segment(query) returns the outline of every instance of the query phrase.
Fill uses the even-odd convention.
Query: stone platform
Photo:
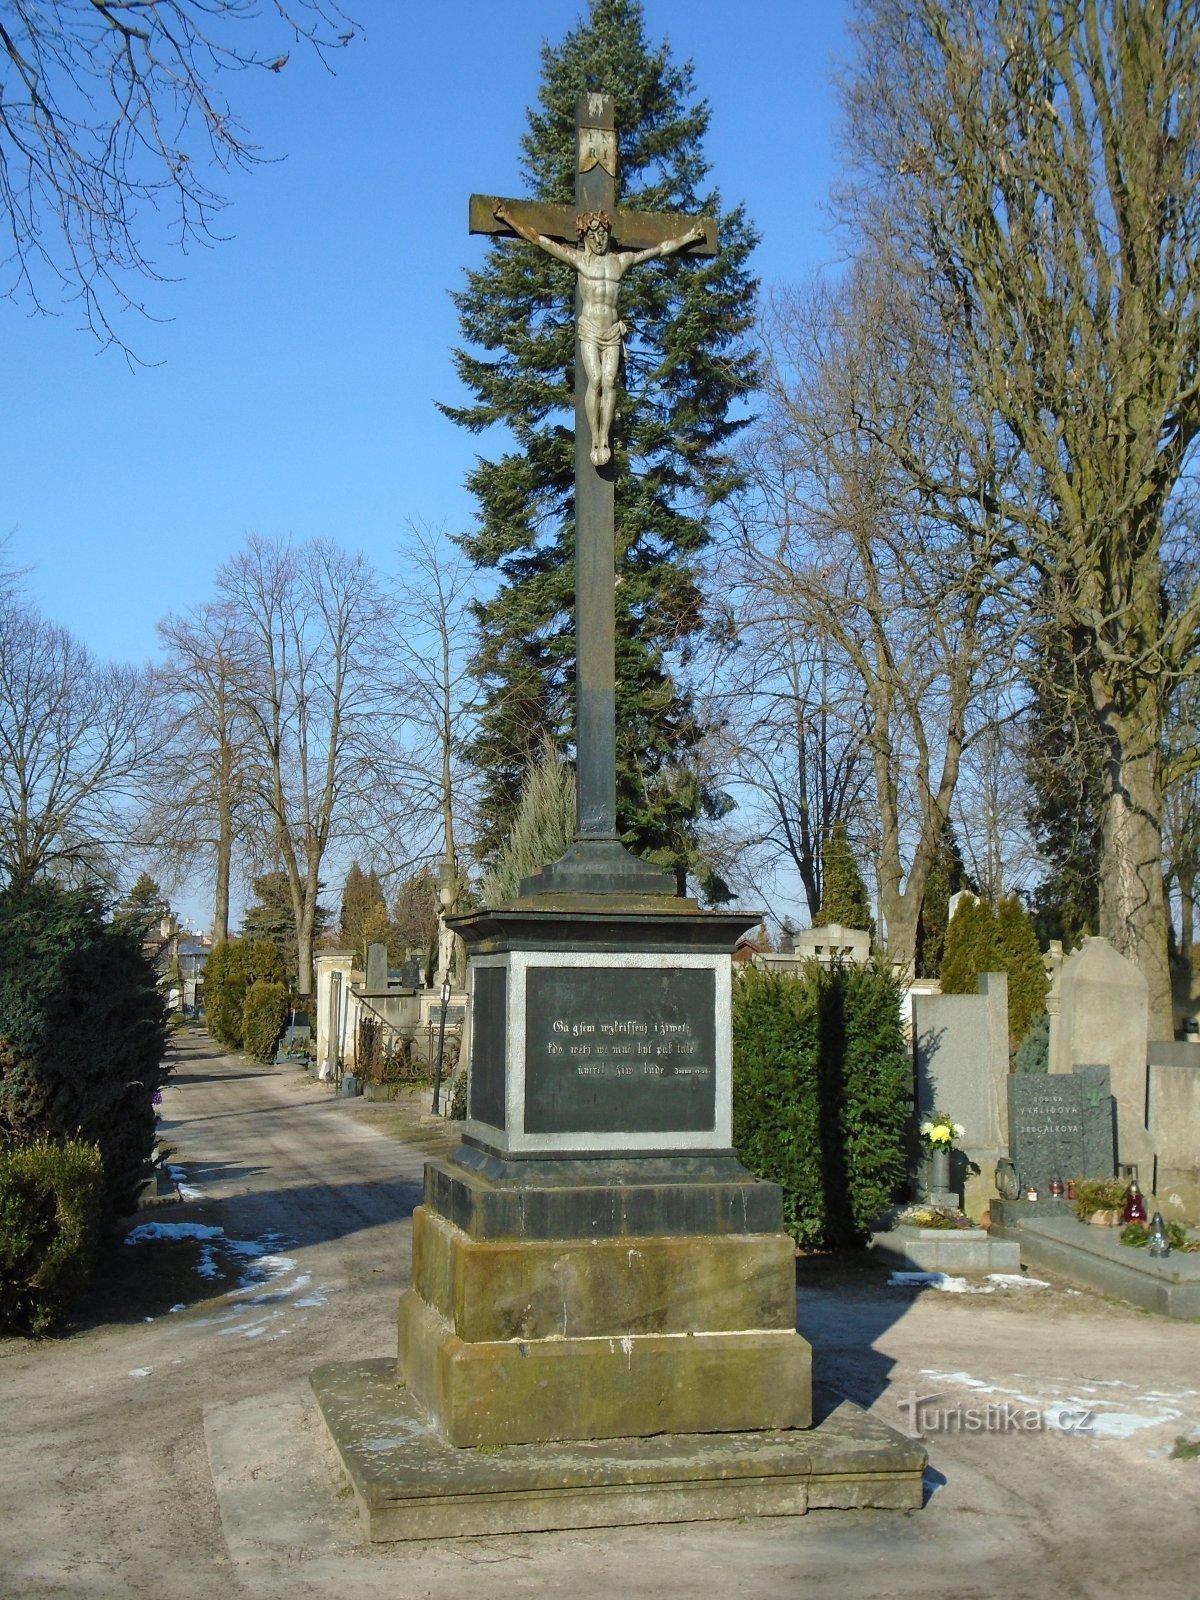
[[[922,1443],[904,1437],[845,1400],[837,1403],[813,1429],[691,1434],[464,1449],[447,1444],[415,1401],[395,1360],[382,1359],[322,1366],[311,1375],[311,1386],[354,1493],[367,1539],[376,1542],[767,1516],[793,1516],[825,1508],[910,1510],[921,1508],[926,1451]]]
[[[959,1275],[977,1273],[1017,1273],[1020,1268],[1020,1247],[1014,1240],[994,1238],[983,1228],[956,1228],[938,1229],[902,1224],[872,1235],[871,1252],[897,1270],[911,1270]]]
[[[1120,1227],[1100,1228],[1084,1224],[1072,1215],[1028,1215],[1018,1222],[1010,1220],[1013,1202],[1004,1209],[1003,1235],[1016,1243],[1023,1261],[1036,1269],[1053,1273],[1076,1285],[1138,1305],[1145,1309],[1178,1318],[1200,1318],[1200,1253],[1174,1253],[1163,1259],[1149,1257],[1146,1250],[1120,1244]]]

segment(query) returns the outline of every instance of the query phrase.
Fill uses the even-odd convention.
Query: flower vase
[[[948,1149],[940,1148],[929,1151],[929,1187],[934,1191],[950,1189],[950,1153]]]

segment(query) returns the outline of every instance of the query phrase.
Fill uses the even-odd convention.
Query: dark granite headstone
[[[469,1111],[472,1118],[499,1129],[505,1128],[506,979],[506,971],[500,967],[478,966],[473,971],[472,1029],[473,1041],[469,1087]]]
[[[1082,1086],[1083,1118],[1083,1163],[1081,1174],[1086,1177],[1111,1177],[1117,1165],[1115,1100],[1111,1091],[1110,1070],[1106,1064],[1076,1065],[1073,1076]]]
[[[526,993],[525,1130],[534,1133],[664,1133],[712,1130],[716,1113],[716,1060],[714,976],[710,970],[556,966],[529,970]]]
[[[1114,1170],[1114,1113],[1107,1065],[1081,1067],[1072,1074],[1015,1074],[1008,1078],[1009,1150],[1023,1187],[1033,1184],[1045,1193],[1052,1178],[1110,1177]]]
[[[421,976],[421,966],[419,958],[414,955],[408,955],[405,959],[401,967],[399,982],[401,987],[407,989],[416,989],[422,987]]]

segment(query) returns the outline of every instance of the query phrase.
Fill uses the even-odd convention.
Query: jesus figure
[[[678,237],[639,251],[609,251],[612,228],[611,218],[603,211],[582,213],[575,222],[581,246],[569,246],[541,233],[515,216],[501,200],[494,206],[493,215],[519,235],[575,269],[579,277],[580,297],[577,334],[587,381],[584,404],[591,435],[591,464],[601,467],[611,459],[610,432],[615,412],[617,385],[625,326],[617,317],[618,286],[627,269],[649,260],[668,256],[706,237],[703,224],[697,224]]]

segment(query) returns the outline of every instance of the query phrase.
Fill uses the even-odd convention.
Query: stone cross
[[[575,444],[576,578],[576,688],[577,824],[575,856],[581,863],[592,849],[593,868],[588,883],[568,872],[547,886],[560,887],[624,887],[661,892],[660,873],[622,856],[616,824],[614,552],[614,475],[608,437],[623,327],[616,317],[616,287],[626,268],[657,255],[713,256],[716,252],[716,221],[626,210],[617,205],[617,137],[611,97],[584,93],[576,104],[576,193],[573,207],[473,194],[470,201],[469,231],[525,238],[577,268]]]

